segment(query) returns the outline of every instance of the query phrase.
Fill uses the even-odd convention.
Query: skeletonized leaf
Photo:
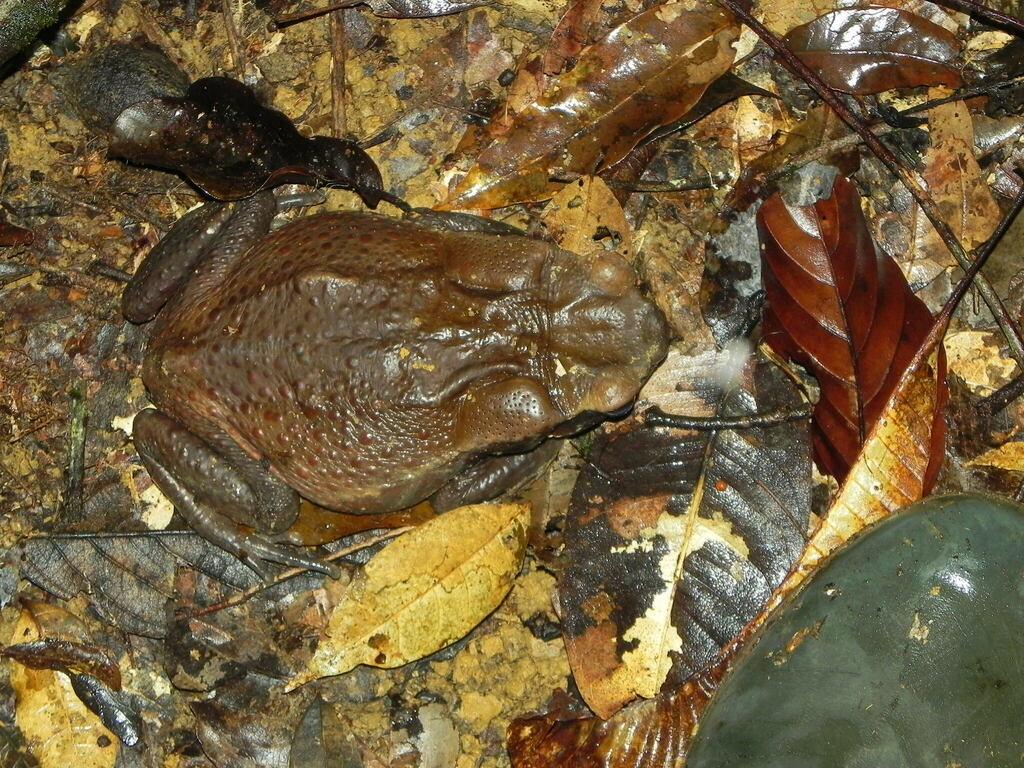
[[[757,216],[763,256],[762,276],[766,295],[763,338],[779,355],[804,365],[817,377],[822,396],[814,411],[815,457],[819,466],[842,482],[898,381],[932,326],[931,316],[923,302],[914,295],[899,268],[891,258],[875,251],[860,206],[859,199],[850,182],[837,176],[831,197],[808,207],[788,207],[777,194],[765,202]],[[942,452],[939,447],[926,487],[933,481]],[[935,414],[937,435],[945,428],[940,416]],[[944,355],[938,362],[944,370]]]
[[[67,675],[49,670],[34,669],[15,663],[11,669],[11,685],[17,697],[15,713],[18,725],[42,768],[112,768],[117,758],[120,742],[101,723],[98,717],[88,710],[75,693]],[[39,639],[38,628],[29,611],[25,610],[21,614],[11,638],[12,644],[29,643]]]
[[[730,14],[713,6],[691,11],[671,2],[654,7],[612,30],[607,36],[582,51],[575,69],[551,80],[539,98],[519,114],[510,130],[494,139],[441,207],[449,209],[493,208],[549,198],[558,187],[551,177],[591,174],[619,160],[652,131],[681,117],[698,101],[708,85],[727,70],[735,57],[732,45],[740,30]]]
[[[959,54],[959,44],[952,33],[921,17],[900,9],[873,7],[836,10],[790,31],[786,37],[789,47],[832,88],[854,94],[869,94],[897,88],[927,85],[945,85],[955,89],[962,84],[962,78],[949,62]]]
[[[290,689],[321,677],[341,674],[360,664],[382,667],[396,667],[435,652],[465,635],[497,607],[508,591],[524,557],[530,507],[520,504],[486,504],[461,507],[438,517],[398,539],[373,558],[357,576],[330,617],[328,628],[308,666],[289,682]]]
[[[605,718],[636,696],[653,697],[666,685],[679,684],[711,663],[722,648],[753,618],[790,569],[804,545],[810,512],[810,455],[806,421],[740,429],[703,430],[644,427],[636,418],[599,436],[577,483],[565,529],[565,568],[558,583],[565,642],[574,677],[589,707]],[[773,366],[759,359],[749,363],[735,381],[722,385],[712,377],[693,383],[710,416],[735,417],[801,405],[791,383]],[[718,363],[729,355],[717,353]]]
[[[166,602],[175,596],[173,583],[175,567],[182,565],[191,567],[233,589],[241,590],[256,586],[260,581],[253,571],[236,558],[191,532],[150,532],[133,534],[103,535],[59,535],[34,537],[20,541],[15,548],[23,576],[41,588],[60,598],[69,599],[80,593],[87,593],[92,605],[105,620],[131,633],[158,638],[166,633]]]

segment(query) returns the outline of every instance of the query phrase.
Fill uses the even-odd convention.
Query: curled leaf
[[[435,652],[465,635],[497,607],[508,591],[524,557],[529,506],[516,504],[484,504],[462,507],[440,516],[393,542],[371,560],[349,586],[344,597],[331,614],[328,628],[309,664],[287,685],[291,689],[317,678],[341,674],[360,664],[382,667],[396,667]]]
[[[56,671],[33,669],[16,663],[11,670],[11,686],[17,698],[15,713],[18,726],[42,768],[66,768],[70,765],[80,768],[113,768],[118,756],[119,742],[77,696],[68,677]],[[22,612],[11,639],[17,643],[31,643],[39,638],[38,626],[28,610]]]
[[[353,141],[319,136],[303,137],[283,113],[262,106],[248,87],[230,78],[214,77],[195,81],[181,98],[165,97],[133,105],[119,115],[113,127],[115,139],[110,151],[136,163],[181,171],[205,193],[219,199],[235,199],[286,183],[315,183],[357,190],[372,207],[379,201],[383,182],[374,163]]]
[[[950,62],[959,54],[959,43],[951,32],[919,16],[897,8],[869,7],[836,10],[791,30],[786,37],[788,46],[832,88],[859,95],[877,93],[894,88],[939,85],[955,88],[962,86],[962,78]]]
[[[539,98],[519,113],[510,129],[491,142],[442,206],[446,208],[495,208],[515,203],[548,199],[559,186],[551,177],[569,178],[581,174],[592,174],[618,161],[651,132],[682,117],[700,99],[708,85],[730,68],[734,55],[732,45],[740,29],[730,14],[712,6],[686,11],[681,4],[671,3],[657,6],[632,18],[580,53],[575,69],[551,80]]]

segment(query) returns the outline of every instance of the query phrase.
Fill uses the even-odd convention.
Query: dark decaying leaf
[[[0,214],[0,247],[6,247],[26,245],[34,240],[32,231],[11,224],[5,220],[2,214]]]
[[[788,46],[832,88],[859,95],[877,93],[894,88],[939,85],[955,88],[962,86],[962,78],[950,62],[959,54],[960,46],[954,34],[921,17],[901,9],[875,7],[836,10],[791,30],[786,37]]]
[[[575,680],[590,708],[605,718],[636,695],[649,697],[702,671],[758,611],[792,566],[805,543],[810,512],[810,449],[806,420],[763,427],[701,431],[642,427],[635,419],[599,435],[576,485],[565,529],[565,567],[558,584],[565,643]],[[699,390],[711,416],[731,417],[799,407],[803,404],[790,381],[772,364],[751,358],[741,376],[727,385],[705,380]]]
[[[101,681],[87,674],[71,675],[71,684],[76,694],[91,711],[98,716],[103,724],[127,746],[133,746],[141,740],[136,714],[126,707],[122,699]]]
[[[842,481],[858,455],[866,437],[907,366],[931,328],[932,318],[922,301],[914,295],[900,269],[891,258],[875,251],[852,183],[837,176],[832,196],[809,207],[789,208],[778,195],[769,198],[759,210],[758,221],[763,257],[762,277],[765,289],[764,340],[779,354],[808,368],[816,377],[822,391],[813,419],[815,456],[820,468]],[[933,462],[925,475],[925,494],[934,482],[942,455],[943,420],[941,407],[933,414],[935,434]],[[944,357],[939,358],[940,401],[945,402]]]
[[[254,765],[263,768],[287,768],[295,763],[289,761],[294,731],[315,692],[309,687],[282,697],[278,681],[258,675],[252,674],[226,682],[219,687],[214,697],[191,704],[196,719],[197,733],[205,753],[216,766]]]
[[[612,30],[607,36],[582,51],[574,69],[551,80],[539,98],[517,115],[513,125],[484,150],[442,207],[449,209],[492,208],[549,198],[559,186],[551,177],[569,179],[580,174],[592,174],[619,160],[653,130],[681,118],[701,97],[708,85],[730,68],[734,55],[732,44],[738,35],[738,26],[729,13],[713,7],[685,10],[681,4],[666,4],[647,10]]]
[[[87,594],[95,610],[107,621],[131,633],[160,639],[166,632],[166,602],[174,596],[173,582],[175,567],[181,565],[193,568],[234,589],[241,590],[256,586],[259,582],[253,571],[237,559],[191,532],[153,532],[149,533],[110,535],[61,535],[24,539],[13,550],[25,578],[61,599],[70,599],[81,592]]]
[[[250,88],[230,78],[212,77],[193,82],[182,98],[164,97],[138,103],[124,110],[114,122],[112,152],[133,162],[180,171],[207,194],[219,199],[236,199],[284,183],[308,183],[335,186],[356,190],[372,208],[382,197],[382,180],[374,162],[352,141],[319,136],[303,137],[283,113],[262,106]]]

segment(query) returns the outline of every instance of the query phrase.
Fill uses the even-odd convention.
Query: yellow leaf
[[[382,667],[396,667],[435,652],[464,636],[498,606],[508,591],[523,562],[530,506],[521,504],[483,504],[459,508],[430,521],[390,544],[370,561],[350,585],[343,600],[333,610],[327,630],[308,666],[287,684],[289,690],[320,677],[342,674],[360,664]]]
[[[120,742],[102,724],[97,716],[89,710],[75,694],[67,675],[49,670],[32,669],[17,663],[12,663],[10,680],[17,699],[15,712],[17,724],[42,768],[112,768],[117,758]],[[29,612],[23,610],[11,638],[11,644],[31,642],[39,638],[38,627]]]

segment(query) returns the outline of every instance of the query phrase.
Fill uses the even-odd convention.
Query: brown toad
[[[661,313],[637,289],[634,271],[614,253],[582,257],[521,235],[444,230],[367,213],[340,213],[303,218],[266,235],[277,204],[269,193],[232,205],[210,204],[185,216],[156,247],[124,294],[124,313],[129,320],[142,323],[156,315],[142,374],[156,409],[141,412],[135,422],[135,445],[155,482],[198,532],[260,569],[263,559],[324,569],[322,563],[263,537],[284,530],[295,519],[299,495],[330,509],[361,514],[395,510],[424,499],[469,471],[483,488],[475,496],[495,495],[508,480],[506,470],[548,438],[575,434],[630,406],[640,386],[666,352],[667,328]]]

